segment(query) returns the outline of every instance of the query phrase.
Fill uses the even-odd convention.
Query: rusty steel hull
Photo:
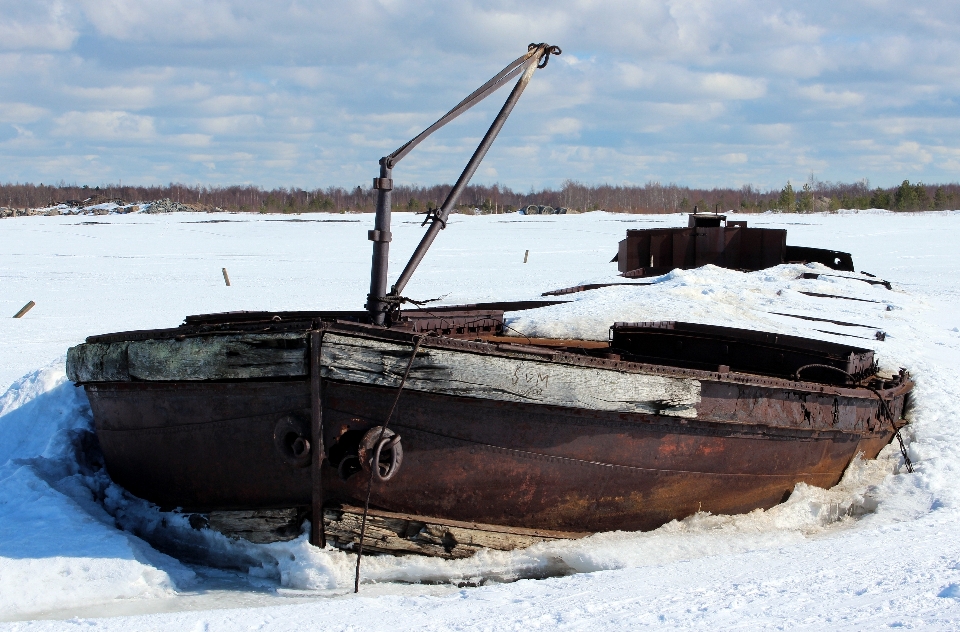
[[[390,426],[401,436],[404,453],[401,471],[387,483],[374,482],[371,503],[380,509],[441,518],[532,528],[584,531],[646,530],[700,511],[734,514],[773,506],[786,498],[798,481],[825,488],[836,484],[857,452],[872,459],[892,437],[895,428],[876,419],[877,397],[866,390],[863,397],[803,396],[773,387],[705,383],[700,417],[691,420],[661,415],[600,411],[462,397],[404,390]],[[192,510],[271,508],[311,505],[311,468],[278,451],[275,435],[280,423],[310,424],[311,394],[309,380],[152,383],[148,382],[86,383],[109,475],[133,493],[165,507]],[[362,505],[368,478],[363,472],[342,479],[335,468],[339,443],[380,423],[397,393],[393,388],[325,380],[323,386],[324,443],[328,448],[322,471],[325,500]],[[899,420],[909,385],[883,395]],[[858,430],[832,430],[829,423],[845,417]]]
[[[656,276],[668,273],[674,269],[691,269],[710,264],[722,267],[747,271],[761,270],[787,262],[817,262],[836,270],[854,272],[854,266],[850,253],[817,248],[786,245],[787,231],[782,229],[748,228],[745,221],[727,221],[726,215],[702,215],[690,214],[687,228],[631,229],[619,244],[617,254],[614,258],[622,275],[631,278]]]

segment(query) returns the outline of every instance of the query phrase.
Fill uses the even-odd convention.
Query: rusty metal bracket
[[[438,208],[427,208],[426,216],[421,225],[421,226],[425,226],[433,221],[438,221],[441,225],[441,229],[446,229],[446,222],[443,217],[438,214]]]
[[[392,234],[390,231],[374,230],[368,230],[368,240],[375,242],[388,242],[392,241]]]
[[[393,182],[392,178],[381,177],[373,178],[373,189],[388,191],[393,190]]]

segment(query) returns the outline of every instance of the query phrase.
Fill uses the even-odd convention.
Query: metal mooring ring
[[[392,479],[398,472],[402,463],[403,453],[400,436],[389,429],[384,430],[382,426],[375,426],[366,432],[359,445],[359,457],[361,466],[365,472],[372,473],[374,478],[380,482],[386,482]],[[384,450],[390,450],[389,465],[380,462]],[[383,432],[383,436],[380,440],[381,432]]]
[[[286,415],[277,422],[274,428],[273,436],[275,448],[284,462],[295,467],[306,467],[310,465],[311,451],[309,437],[309,423],[295,415]]]

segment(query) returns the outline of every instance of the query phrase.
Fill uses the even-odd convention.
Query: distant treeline
[[[799,188],[789,182],[781,189],[762,191],[753,187],[700,189],[653,182],[639,186],[587,185],[568,180],[558,189],[532,190],[522,194],[500,185],[467,187],[460,200],[459,209],[493,213],[514,211],[531,204],[565,207],[574,212],[597,210],[632,213],[667,213],[714,210],[752,212],[771,210],[801,212],[877,208],[897,210],[933,210],[954,209],[960,206],[960,183],[930,185],[905,181],[898,187],[871,189],[866,180],[850,184],[819,181],[812,177]],[[337,187],[309,190],[280,188],[268,190],[253,186],[195,186],[176,184],[152,187],[109,185],[91,187],[61,184],[0,184],[0,206],[18,209],[38,208],[64,203],[79,206],[121,200],[126,203],[147,202],[167,198],[199,209],[275,213],[330,212],[361,212],[374,210],[376,191],[359,187],[348,189]],[[423,212],[439,205],[450,191],[450,184],[425,187],[399,185],[393,192],[393,208],[397,211]]]

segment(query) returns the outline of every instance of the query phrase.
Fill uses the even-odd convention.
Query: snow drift
[[[798,279],[802,271],[829,272],[821,267],[788,265],[748,274],[712,267],[669,273],[645,287],[613,287],[572,295],[570,303],[510,315],[509,325],[520,335],[604,338],[613,321],[680,320],[767,330],[847,342],[876,349],[883,369],[909,368],[916,380],[915,404],[905,436],[917,473],[903,476],[900,452],[888,446],[874,462],[855,460],[839,485],[829,491],[799,484],[788,501],[772,509],[739,516],[696,515],[648,533],[602,533],[577,541],[538,544],[523,551],[482,553],[470,559],[450,561],[411,557],[371,556],[364,561],[364,582],[382,584],[390,582],[468,586],[623,569],[670,568],[672,564],[781,548],[814,541],[832,541],[897,524],[918,524],[937,512],[956,512],[960,406],[956,398],[960,337],[952,312],[939,301],[959,295],[960,282],[952,278],[935,282],[907,265],[873,269],[893,277],[894,291],[847,278]],[[355,557],[347,552],[309,547],[305,535],[291,542],[258,546],[192,527],[188,515],[160,511],[112,483],[103,468],[84,392],[65,381],[62,358],[12,383],[0,401],[0,618],[14,619],[69,612],[75,606],[128,600],[168,600],[205,584],[208,568],[220,568],[249,583],[250,590],[295,591],[327,597],[345,593],[351,584]],[[522,253],[525,236],[495,216],[460,219],[448,236],[463,259],[459,279],[477,278],[475,301],[506,297],[492,295],[506,288],[510,297],[533,298],[541,291],[573,284],[617,279],[590,262],[613,248],[622,223],[595,237],[589,232],[620,218],[596,214],[563,218],[569,225],[550,228],[557,245],[551,263],[516,282],[518,272],[503,265],[500,284],[489,285],[487,270],[475,266],[474,256],[483,258],[483,240]],[[822,216],[814,218],[875,249],[878,242],[894,252],[906,237],[885,218]],[[270,253],[261,222],[239,220],[225,229],[233,250]],[[152,325],[139,319],[150,307],[132,307],[122,321],[92,328],[96,318],[82,318],[68,327],[71,336]],[[154,227],[141,230],[144,239],[158,239],[194,220],[174,214],[150,217]],[[217,272],[222,255],[208,255],[210,233],[205,230],[189,248]],[[97,282],[64,287],[102,298],[112,286],[99,280],[113,272],[97,272]],[[162,245],[147,255],[145,265],[178,265]],[[446,276],[428,268],[420,292],[441,290]],[[824,319],[869,325],[860,329],[781,315],[813,313]],[[337,308],[351,302],[353,290],[328,289]],[[0,347],[6,363],[29,347]],[[26,218],[21,222],[42,221],[69,228],[64,218]],[[274,285],[279,263],[256,283]],[[841,295],[862,300],[822,299],[801,292]],[[958,225],[958,215],[923,218]],[[158,290],[148,286],[129,293],[136,298]],[[317,254],[333,266],[339,253]],[[871,335],[875,328],[887,332],[883,343]],[[936,587],[952,603],[950,585]],[[331,231],[365,227],[332,224]],[[193,300],[189,291],[171,309]],[[235,309],[227,297],[215,308]],[[129,224],[131,215],[109,219]],[[575,244],[585,252],[569,256]],[[593,240],[584,248],[576,240]],[[107,254],[115,247],[99,244]]]

